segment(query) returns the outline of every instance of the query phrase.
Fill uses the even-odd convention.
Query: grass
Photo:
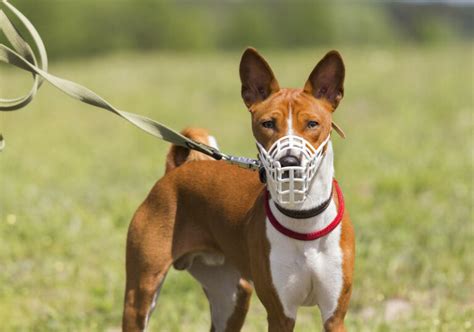
[[[352,331],[473,331],[474,301],[472,181],[473,168],[472,45],[452,45],[444,48],[413,48],[367,49],[341,48],[347,67],[346,95],[334,117],[349,136],[345,141],[334,137],[337,177],[343,189],[357,231],[357,250],[355,286],[346,325]],[[169,146],[137,130],[116,117],[72,100],[45,84],[34,102],[23,111],[0,115],[0,130],[7,139],[6,150],[0,154],[0,320],[4,331],[116,331],[120,325],[124,279],[124,248],[126,232],[130,218],[153,184],[163,174],[164,156]],[[237,69],[240,53],[187,55],[166,53],[124,54],[51,64],[51,72],[91,87],[121,109],[149,116],[178,129],[191,125],[206,127],[216,136],[225,152],[249,156],[256,154],[251,134],[249,117],[241,100]],[[206,299],[198,286],[187,274],[172,271],[167,278],[158,306],[151,320],[150,331],[207,331],[210,324]],[[300,86],[325,50],[313,50],[266,54],[282,86]],[[17,95],[29,88],[29,76],[1,66],[0,97]],[[255,296],[243,331],[263,331],[266,327],[265,311]],[[302,308],[299,313],[296,331],[320,330],[320,320],[317,308]],[[408,315],[389,321],[384,320],[385,305],[389,299],[402,299],[411,305]]]

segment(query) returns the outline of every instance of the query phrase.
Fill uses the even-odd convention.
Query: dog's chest
[[[280,233],[266,220],[266,232],[270,245],[270,265],[273,283],[287,316],[295,319],[298,306],[319,306],[324,319],[331,316],[336,308],[342,286],[342,252],[340,246],[341,227],[340,225],[325,237],[312,241],[297,241]]]

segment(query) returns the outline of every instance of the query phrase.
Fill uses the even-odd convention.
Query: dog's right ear
[[[264,100],[272,94],[280,90],[279,85],[270,67],[263,57],[253,48],[247,48],[243,54],[241,59],[239,72],[242,86],[241,89],[241,94],[245,104],[249,108],[256,103]]]

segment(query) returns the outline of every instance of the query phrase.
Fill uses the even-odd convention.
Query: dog
[[[240,65],[241,95],[251,115],[253,133],[262,167],[261,174],[219,161],[207,160],[201,155],[173,146],[168,154],[166,174],[156,183],[145,200],[137,210],[129,226],[126,251],[126,283],[123,319],[123,331],[140,331],[145,330],[169,268],[187,271],[200,283],[209,301],[212,321],[211,331],[238,331],[243,327],[253,288],[266,310],[269,331],[290,331],[294,329],[297,311],[300,306],[319,306],[325,331],[345,331],[344,320],[351,294],[355,250],[353,226],[344,205],[341,190],[334,179],[333,152],[330,136],[333,126],[332,115],[343,96],[345,70],[342,58],[337,51],[328,52],[314,68],[302,89],[281,88],[267,62],[255,49],[249,48],[243,53]],[[202,129],[189,129],[184,134],[210,146],[216,142]]]

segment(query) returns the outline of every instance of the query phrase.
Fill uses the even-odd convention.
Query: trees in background
[[[216,1],[100,0],[62,0],[12,0],[13,4],[26,14],[37,27],[44,39],[50,54],[55,57],[83,56],[119,50],[134,49],[145,50],[158,49],[187,51],[223,49],[240,49],[249,45],[268,48],[304,48],[318,46],[337,46],[343,44],[366,45],[382,45],[404,41],[428,43],[445,42],[452,39],[472,38],[473,24],[472,16],[474,7],[467,7],[440,5],[416,5],[404,3],[389,3],[375,4],[368,2],[355,3],[351,2],[281,1]]]

